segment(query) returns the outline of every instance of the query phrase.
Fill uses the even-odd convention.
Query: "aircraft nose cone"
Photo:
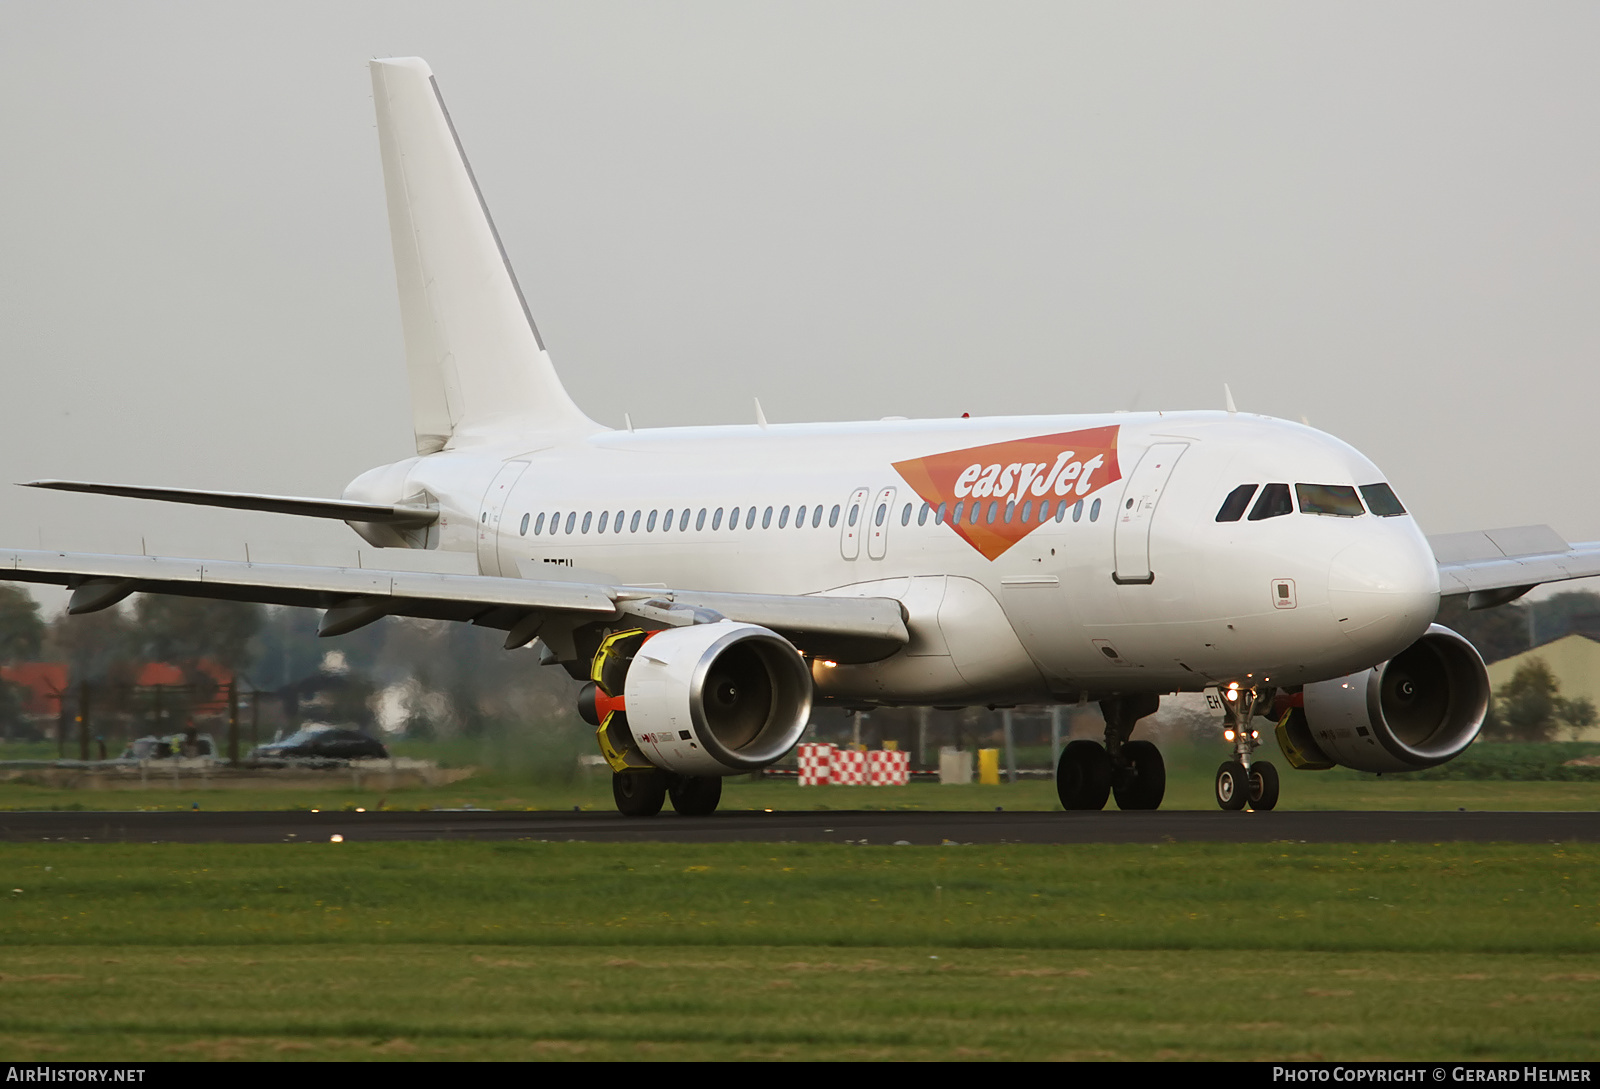
[[[1439,581],[1436,559],[1419,533],[1360,542],[1349,546],[1335,556],[1329,568],[1329,603],[1340,632],[1360,647],[1378,655],[1377,661],[1398,653],[1426,632],[1438,611]]]

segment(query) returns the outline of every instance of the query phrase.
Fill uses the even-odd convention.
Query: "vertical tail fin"
[[[370,62],[412,398],[417,452],[425,454],[508,428],[551,434],[580,434],[603,430],[576,407],[555,373],[428,65],[415,57]]]

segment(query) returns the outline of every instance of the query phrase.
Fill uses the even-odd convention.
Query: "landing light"
[[[1235,738],[1235,731],[1230,728],[1224,730],[1224,737],[1226,741],[1232,742]]]

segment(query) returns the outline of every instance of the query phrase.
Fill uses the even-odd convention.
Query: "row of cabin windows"
[[[1215,518],[1216,522],[1237,522],[1249,507],[1248,521],[1258,521],[1294,513],[1296,499],[1301,513],[1349,517],[1359,516],[1369,511],[1379,517],[1393,517],[1408,513],[1387,483],[1360,486],[1359,492],[1354,486],[1296,483],[1293,500],[1287,483],[1245,484],[1237,486],[1225,499]],[[1254,496],[1254,507],[1249,505]]]
[[[994,524],[997,520],[1009,524],[1015,521],[1025,524],[1032,522],[1035,514],[1033,500],[1025,501],[1019,505],[1014,501],[989,501],[973,500],[969,508],[964,501],[955,503],[953,508],[943,502],[936,509],[924,502],[917,517],[917,525],[925,525],[931,516],[935,525],[944,524],[947,518],[953,524],[960,524],[965,517],[967,524]],[[1052,520],[1062,523],[1070,510],[1073,522],[1081,521],[1086,506],[1082,499],[1073,504],[1065,501],[1042,500],[1038,503],[1037,520],[1039,525]],[[1097,521],[1102,505],[1101,499],[1096,498],[1089,507],[1089,521]],[[906,504],[901,515],[901,525],[909,525],[913,504]],[[880,505],[877,522],[881,526],[884,510]]]
[[[605,533],[640,532],[642,523],[644,532],[688,531],[692,518],[695,530],[705,530],[709,511],[703,507],[697,513],[688,508],[659,511],[634,510],[629,518],[626,510],[600,512],[596,526],[594,512],[566,512],[564,528],[562,512],[523,514],[520,526],[521,535],[567,533]],[[769,505],[763,512],[753,506],[748,508],[734,507],[727,513],[727,526],[731,530],[740,528],[742,518],[744,528],[753,528],[759,517],[762,528],[771,528],[775,509]],[[813,507],[803,505],[793,510],[795,528],[804,528],[809,511],[813,528],[820,527],[824,516],[824,504]],[[777,516],[777,528],[788,528],[792,507],[783,506]],[[718,507],[710,516],[710,529],[721,530],[725,511]],[[842,508],[836,503],[827,514],[828,526],[835,527],[839,524]],[[849,513],[848,523],[854,525],[859,517],[859,510],[854,508]]]
[[[623,510],[599,512],[597,524],[594,512],[524,513],[520,523],[520,535],[615,533],[657,532],[688,531],[692,521],[694,530],[703,531],[709,522],[711,531],[723,529],[724,509],[674,509],[664,511]],[[941,504],[935,508],[924,502],[917,516],[917,525],[927,525],[931,515],[934,525],[966,522],[970,524],[1019,521],[1026,525],[1035,517],[1034,501],[1000,503],[992,500],[986,505],[981,501]],[[773,527],[775,507],[757,508],[732,507],[727,516],[727,529],[754,528],[759,518],[761,529]],[[1043,500],[1037,504],[1037,522],[1064,521],[1069,511],[1074,522],[1080,521],[1085,513],[1085,502]],[[793,507],[793,527],[804,528],[809,514],[811,528],[819,528],[824,520],[825,505]],[[778,529],[789,527],[792,507],[785,505],[775,513]],[[825,513],[829,528],[837,527],[844,509],[838,503]],[[887,503],[879,504],[872,521],[881,527],[890,515]],[[902,526],[909,525],[916,504],[906,502],[899,518]],[[1090,522],[1098,521],[1102,503],[1097,497],[1087,509]],[[861,509],[852,505],[845,519],[849,526],[856,525]]]

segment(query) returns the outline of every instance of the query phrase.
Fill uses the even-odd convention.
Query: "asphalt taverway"
[[[510,840],[608,842],[754,842],[906,844],[1245,842],[1600,842],[1600,812],[1239,812],[1201,811],[1009,812],[731,811],[690,819],[667,812],[655,818],[630,818],[608,812],[468,811],[409,812],[209,811],[149,812],[0,812],[0,839],[15,842],[326,842],[336,835],[347,841]]]

